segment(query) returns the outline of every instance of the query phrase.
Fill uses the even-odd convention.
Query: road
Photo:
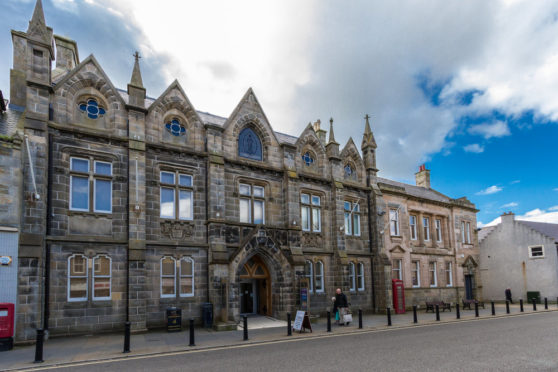
[[[319,338],[303,339],[288,339],[260,344],[209,350],[186,351],[172,355],[133,357],[126,360],[101,362],[57,368],[64,371],[105,371],[109,370],[128,371],[323,371],[425,371],[464,371],[485,370],[502,371],[558,371],[558,312],[551,312],[502,318],[469,321],[366,332],[348,335],[325,335]]]

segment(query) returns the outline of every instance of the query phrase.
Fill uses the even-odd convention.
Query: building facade
[[[484,227],[479,233],[479,242],[481,251],[480,262],[480,271],[483,282],[483,296],[488,299],[505,301],[505,289],[511,289],[513,300],[527,299],[527,292],[540,292],[541,299],[545,297],[554,300],[558,295],[558,224],[515,220],[515,216],[512,212],[501,215],[501,223],[494,226]]]
[[[196,110],[176,80],[157,98],[148,98],[144,88],[137,54],[127,90],[116,89],[93,55],[80,61],[76,41],[55,35],[45,22],[41,1],[37,1],[27,32],[12,31],[14,54],[7,117],[16,122],[1,140],[6,151],[1,156],[2,166],[13,167],[13,189],[5,190],[17,212],[2,210],[5,228],[16,235],[18,279],[9,283],[16,290],[17,340],[32,340],[36,327],[46,327],[53,336],[119,330],[129,320],[135,332],[165,325],[165,310],[172,305],[182,309],[184,317],[200,319],[202,304],[212,303],[215,321],[236,322],[241,314],[261,314],[281,318],[301,307],[300,288],[308,280],[311,313],[323,313],[331,307],[331,298],[338,286],[346,292],[352,305],[367,311],[382,311],[391,304],[391,258],[395,254],[382,232],[395,194],[381,185],[389,181],[377,178],[374,137],[367,116],[360,151],[351,138],[341,149],[334,136],[332,119],[327,133],[318,121],[309,125],[296,137],[274,131],[251,88],[247,91],[229,117],[224,118]],[[446,218],[448,236],[454,237],[455,213],[462,213],[474,223],[474,205],[448,199],[440,216]],[[441,262],[459,249],[451,245],[435,251]]]

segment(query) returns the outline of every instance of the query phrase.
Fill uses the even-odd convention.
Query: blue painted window
[[[186,129],[183,124],[181,124],[179,120],[177,118],[173,118],[173,119],[165,124],[166,129],[173,135],[176,136],[181,136],[185,135],[186,131]]]
[[[344,168],[345,176],[345,178],[354,178],[354,171],[351,165],[350,164],[346,164]]]
[[[98,104],[97,100],[91,98],[84,102],[79,103],[79,108],[83,113],[87,114],[87,117],[91,119],[97,119],[105,115],[106,111],[103,107]]]
[[[306,153],[302,155],[302,159],[307,166],[311,166],[314,162],[314,159],[310,152],[306,152]]]
[[[239,137],[238,146],[239,156],[250,159],[257,160],[262,160],[262,147],[260,139],[257,135],[253,130],[249,128],[244,128],[240,133]]]

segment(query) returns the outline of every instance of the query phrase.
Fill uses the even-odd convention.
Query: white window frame
[[[255,201],[261,202],[262,208],[262,220],[261,225],[265,225],[266,221],[266,216],[265,209],[266,211],[265,187],[264,185],[251,183],[244,181],[238,183],[239,207],[239,222],[246,223],[255,224],[254,217]],[[248,201],[248,213],[249,211],[248,221],[240,221],[240,200],[242,199]],[[241,194],[240,191],[241,186],[248,186],[250,191],[249,195]],[[253,189],[257,187],[262,189],[262,196],[256,196]]]
[[[160,297],[163,298],[171,298],[176,297],[176,274],[177,270],[176,265],[177,260],[174,257],[170,256],[165,256],[160,259]],[[170,277],[172,276],[170,275],[163,275],[163,260],[166,259],[170,259],[173,261],[174,265],[173,264],[174,269],[172,277],[173,277],[173,293],[171,294],[163,294],[163,278]]]
[[[420,261],[418,260],[413,260],[411,263],[411,270],[412,272],[416,272],[417,282],[417,284],[413,284],[412,281],[412,276],[411,279],[411,283],[413,288],[420,288],[421,286],[420,267]]]
[[[102,300],[111,300],[112,296],[112,258],[107,255],[101,254],[94,257],[92,261],[93,261],[92,270],[91,272],[92,276],[92,297],[93,301]],[[100,297],[95,296],[95,284],[96,278],[102,278],[104,279],[109,278],[109,296],[98,296]],[[95,264],[97,259],[104,258],[109,259],[109,275],[95,275]]]
[[[403,266],[402,261],[404,261],[400,258],[396,258],[392,259],[392,278],[393,280],[393,273],[396,272],[397,272],[397,278],[394,278],[398,280],[403,280],[403,275],[402,270]],[[393,265],[395,263],[397,263],[397,266]]]
[[[448,261],[445,263],[446,281],[448,281],[446,284],[447,287],[453,287],[453,266],[451,261]],[[449,277],[449,281],[447,280]]]
[[[410,232],[410,236],[411,240],[417,240],[418,237],[417,232],[417,220],[416,215],[410,215],[409,218]],[[414,223],[413,221],[414,219]]]
[[[88,273],[89,269],[89,258],[82,254],[74,254],[69,256],[67,260],[67,302],[82,302],[88,300],[89,288],[89,277]],[[84,278],[86,279],[85,284],[86,291],[84,297],[75,298],[71,298],[70,295],[71,283],[71,279],[82,279]],[[76,257],[83,257],[85,261],[84,266],[84,275],[79,276],[75,275],[71,276],[71,260]]]
[[[461,233],[462,243],[466,243],[465,236],[466,238],[465,227],[465,223],[463,220],[461,223]]]
[[[355,264],[352,262],[350,262],[349,265],[349,274],[350,288],[350,292],[355,292],[356,288],[355,268]]]
[[[82,211],[89,212],[90,208],[90,176],[89,178],[90,170],[90,160],[85,158],[75,157],[70,157],[70,182],[69,195],[70,193],[69,202],[69,209],[76,211]],[[87,178],[87,208],[72,208],[73,192],[72,194],[73,179],[74,177],[83,178]],[[74,171],[72,169],[72,162],[74,159],[87,161],[88,167],[88,172]],[[77,174],[72,174],[73,172],[77,172]]]
[[[531,259],[541,259],[545,258],[545,252],[544,245],[530,245],[532,246],[528,246],[528,251],[530,260]],[[540,256],[533,256],[532,253],[532,249],[535,248],[540,248],[538,247],[542,248],[542,255]]]
[[[471,244],[471,233],[470,222],[467,222],[466,225],[466,232],[467,244]]]
[[[344,200],[344,217],[345,235],[350,236],[361,236],[361,219],[360,202],[355,202],[348,200]],[[346,208],[348,204],[350,210]]]
[[[194,218],[194,194],[193,189],[194,179],[192,174],[184,173],[179,171],[167,170],[160,170],[159,175],[159,188],[160,198],[159,211],[160,209],[159,218],[166,219],[188,221],[192,221]],[[162,208],[161,208],[163,201],[162,202],[163,189],[172,190],[173,194],[172,211],[172,215],[163,215]],[[180,200],[180,196],[181,192],[189,193],[191,202],[190,204],[189,217],[181,217]],[[167,183],[162,181],[162,177],[163,173],[169,174],[173,174],[173,183]],[[181,176],[189,177],[191,181],[191,186],[180,185],[180,180]]]
[[[365,290],[364,271],[364,264],[360,262],[357,266],[357,277],[358,287],[358,291],[363,291]]]
[[[442,224],[441,219],[435,219],[436,240],[438,243],[443,241],[442,233]]]
[[[312,194],[308,192],[302,192],[300,200],[301,206],[301,223],[302,221],[302,214],[303,209],[307,210],[308,216],[308,228],[306,228],[302,224],[302,230],[305,231],[310,232],[310,231],[318,233],[321,232],[322,222],[322,215],[321,211],[322,207],[321,201],[322,197],[320,195]],[[314,212],[316,209],[318,212],[318,229],[314,229]],[[308,203],[302,201],[303,195],[308,197]],[[318,198],[318,204],[314,204],[313,198]]]
[[[309,284],[309,291],[310,293],[314,293],[313,276],[314,278],[313,262],[310,260],[306,260],[305,263],[305,270],[306,272],[306,265],[308,265],[309,269],[310,269],[308,274],[305,272],[305,276],[308,280]]]
[[[430,217],[423,217],[422,220],[424,239],[424,241],[430,241]]]
[[[325,289],[324,288],[324,265],[322,261],[317,261],[316,264],[315,279],[316,283],[320,283],[320,289],[318,289],[315,285],[316,289],[315,292],[318,293],[323,293]]]
[[[179,289],[180,297],[193,297],[195,292],[195,262],[193,258],[188,256],[186,257],[182,257],[179,261]],[[192,289],[191,293],[182,293],[182,278],[190,278],[192,279],[191,283],[191,289]],[[187,275],[182,273],[182,261],[185,261],[190,263],[192,268],[192,273],[191,275]]]
[[[390,233],[391,236],[400,236],[399,215],[399,211],[396,209],[390,209],[389,212]]]
[[[95,160],[93,163],[93,206],[94,212],[99,213],[112,213],[112,178],[110,179],[105,177],[113,177],[113,170],[112,163],[103,161],[99,161]],[[109,210],[96,209],[96,200],[97,192],[96,194],[97,182],[98,180],[105,181],[110,181],[110,206]],[[110,175],[96,175],[96,163],[108,164],[110,167]]]
[[[433,288],[438,286],[437,273],[437,262],[435,261],[430,261],[429,263],[429,286]],[[434,284],[432,284],[430,279],[432,278],[430,275],[433,275],[434,280]],[[432,263],[433,265],[433,271],[430,266]]]

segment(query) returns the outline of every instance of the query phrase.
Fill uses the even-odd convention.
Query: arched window
[[[358,290],[360,291],[364,291],[365,287],[364,276],[364,264],[362,263],[358,263],[357,270],[357,274]]]
[[[262,147],[260,139],[256,133],[250,128],[245,128],[240,132],[238,140],[238,152],[240,157],[242,157],[254,160],[263,160],[262,151]]]
[[[353,167],[350,163],[347,163],[344,167],[344,177],[347,179],[356,179],[356,175],[355,171]]]
[[[173,135],[179,137],[177,136],[182,136],[186,134],[186,129],[184,125],[182,124],[178,118],[172,118],[170,121],[165,124],[165,128]]]
[[[356,288],[355,271],[355,266],[353,262],[350,262],[349,265],[349,277],[350,291],[354,292]]]
[[[189,257],[185,257],[180,260],[180,297],[190,297],[194,295],[194,260]]]
[[[313,165],[315,160],[313,155],[311,152],[307,151],[302,155],[302,159],[304,163],[306,166],[310,166]]]
[[[88,258],[83,255],[77,254],[69,257],[68,260],[68,276],[67,293],[68,301],[86,301],[88,297]]]
[[[308,279],[309,283],[309,292],[311,292],[312,293],[314,289],[313,284],[313,264],[311,261],[307,260],[306,260],[305,264],[305,268],[304,273],[305,271],[305,277]]]
[[[93,258],[93,280],[92,284],[93,292],[93,300],[111,300],[111,259],[103,254]]]
[[[323,293],[324,291],[324,266],[322,262],[317,260],[316,264],[315,281],[315,285],[316,293]]]
[[[94,98],[90,98],[85,101],[81,101],[78,105],[79,109],[91,119],[97,119],[105,115],[106,111]]]
[[[163,257],[160,262],[160,274],[161,272],[160,283],[161,297],[176,297],[176,260],[172,257]]]

